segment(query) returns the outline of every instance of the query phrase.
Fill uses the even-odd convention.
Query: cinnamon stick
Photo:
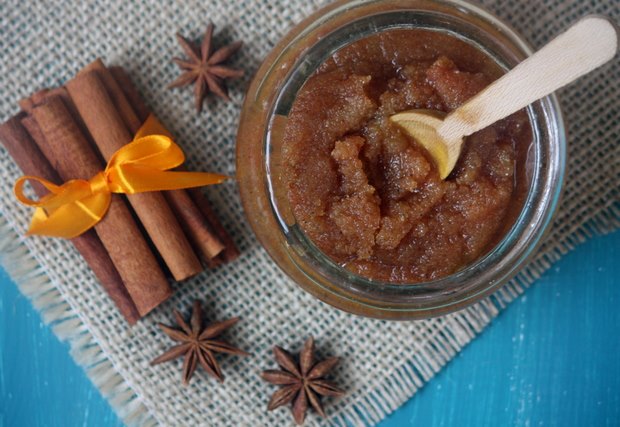
[[[223,243],[224,249],[215,261],[219,261],[230,262],[237,258],[240,254],[234,242],[219,220],[211,207],[209,202],[200,189],[189,189],[188,192],[195,203],[208,223],[211,234],[215,234],[219,240]],[[122,89],[137,115],[139,120],[142,122],[147,118],[150,112],[132,81],[122,67],[114,66],[109,68],[114,78]]]
[[[202,269],[200,263],[163,195],[159,192],[150,192],[130,195],[128,199],[169,269],[176,280],[182,280],[199,273]],[[125,125],[99,76],[93,70],[91,72],[81,73],[66,84],[69,94],[100,151],[106,160],[110,159],[113,154],[134,138]]]
[[[225,248],[220,256],[225,263],[232,262],[240,256],[240,253],[235,243],[230,235],[226,230],[215,213],[210,203],[206,197],[202,192],[201,189],[196,188],[189,190],[190,195],[201,211],[205,216],[213,228],[217,235],[224,244]]]
[[[70,240],[80,253],[130,326],[135,324],[140,317],[135,305],[129,295],[121,278],[108,253],[93,230],[90,230],[80,236]],[[60,179],[57,174],[24,127],[21,122],[27,115],[21,112],[0,126],[0,139],[9,153],[21,169],[24,174],[40,177],[53,182],[59,183]],[[33,188],[39,197],[43,197],[48,192],[39,183],[33,183]]]
[[[32,93],[28,98],[21,99],[18,103],[21,109],[27,113],[29,113],[34,106],[42,101],[45,97],[49,91],[49,89],[45,88]]]
[[[108,68],[114,78],[123,91],[127,99],[131,105],[139,119],[142,121],[146,120],[151,111],[145,103],[141,95],[132,81],[129,76],[121,66],[112,66]]]
[[[206,262],[218,256],[224,249],[224,245],[211,230],[207,221],[192,199],[185,190],[176,190],[174,191],[167,191],[163,193],[179,220],[180,224],[194,246],[203,256]],[[103,82],[109,95],[126,126],[133,135],[137,132],[148,115],[141,117],[131,103],[120,85],[109,70],[99,58],[82,70],[81,72],[95,71]],[[142,103],[138,108],[146,108]]]
[[[30,99],[32,102],[32,108],[44,102],[45,99],[52,96],[57,96],[61,98],[65,106],[68,110],[74,121],[79,127],[83,137],[89,142],[92,150],[103,164],[103,159],[98,152],[85,124],[79,114],[68,93],[67,89],[63,87],[58,87],[36,92]],[[29,112],[31,111],[25,110]]]
[[[192,236],[192,242],[201,253],[203,260],[209,268],[214,268],[222,263],[221,256],[226,248],[220,239],[218,234],[214,229],[206,217],[200,210],[196,203],[187,201],[179,202],[178,199],[182,197],[177,195],[177,201],[169,199],[171,206],[175,211],[176,215],[183,218],[182,225],[196,223],[189,229],[184,229],[187,235]],[[122,90],[126,98],[141,122],[145,121],[151,112],[144,102],[141,96],[131,80],[123,68],[119,66],[113,66],[108,68],[114,79]],[[185,197],[187,197],[191,191],[191,189],[185,192]]]
[[[117,195],[112,195],[112,201],[104,218],[95,226],[95,230],[117,269],[140,315],[144,316],[171,295],[171,289],[162,270],[141,233],[122,197]],[[40,104],[33,108],[31,113],[46,140],[40,147],[44,154],[56,168],[61,178],[65,181],[72,179],[89,179],[103,170],[104,166],[88,143],[68,109],[60,96],[49,96]]]

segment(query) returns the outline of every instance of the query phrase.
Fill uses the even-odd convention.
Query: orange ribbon
[[[133,141],[116,152],[111,158],[105,170],[89,180],[71,180],[60,186],[38,177],[26,176],[19,178],[15,184],[14,191],[17,198],[21,203],[36,208],[31,221],[28,235],[41,235],[64,238],[72,238],[80,235],[95,225],[105,216],[111,201],[111,193],[133,194],[143,192],[173,190],[216,184],[226,180],[226,176],[208,173],[168,171],[184,163],[185,157],[179,146],[174,143],[170,135],[157,119],[151,114],[137,133]],[[29,180],[41,183],[50,193],[37,201],[27,198],[24,193],[24,184]]]

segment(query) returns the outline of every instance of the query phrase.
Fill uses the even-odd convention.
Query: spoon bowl
[[[460,141],[450,144],[440,135],[439,131],[447,114],[441,111],[424,109],[420,109],[400,113],[390,117],[391,121],[399,125],[408,135],[412,137],[428,151],[435,163],[441,179],[445,179],[450,173],[454,167],[459,156],[462,145]],[[449,151],[459,149],[458,153],[451,154]]]

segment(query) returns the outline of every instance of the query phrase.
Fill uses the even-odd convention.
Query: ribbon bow
[[[21,203],[36,208],[31,221],[28,235],[42,235],[54,237],[71,238],[78,236],[97,224],[105,215],[110,205],[112,193],[134,194],[139,192],[174,190],[215,184],[224,181],[227,177],[215,174],[198,172],[176,172],[168,171],[184,163],[185,157],[179,146],[174,143],[170,135],[157,119],[150,115],[135,136],[133,141],[116,152],[111,158],[105,170],[89,180],[71,180],[60,186],[38,177],[26,176],[19,178],[15,184],[14,191],[17,198]],[[28,180],[40,182],[50,193],[37,201],[27,198],[24,194],[24,185]]]

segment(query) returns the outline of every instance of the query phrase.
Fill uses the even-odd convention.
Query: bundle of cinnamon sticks
[[[168,272],[177,282],[202,272],[202,262],[210,268],[238,258],[239,253],[234,243],[221,224],[200,189],[142,193],[125,196],[115,194],[104,218],[94,228],[71,240],[127,321],[132,325],[169,297],[172,291],[167,278]],[[140,95],[123,69],[119,67],[107,67],[98,59],[82,70],[62,87],[41,90],[20,102],[21,111],[0,126],[0,140],[23,172],[59,184],[72,179],[90,179],[105,168],[105,164],[118,149],[130,142],[150,113]],[[34,181],[33,188],[39,197],[46,195],[46,190]]]

